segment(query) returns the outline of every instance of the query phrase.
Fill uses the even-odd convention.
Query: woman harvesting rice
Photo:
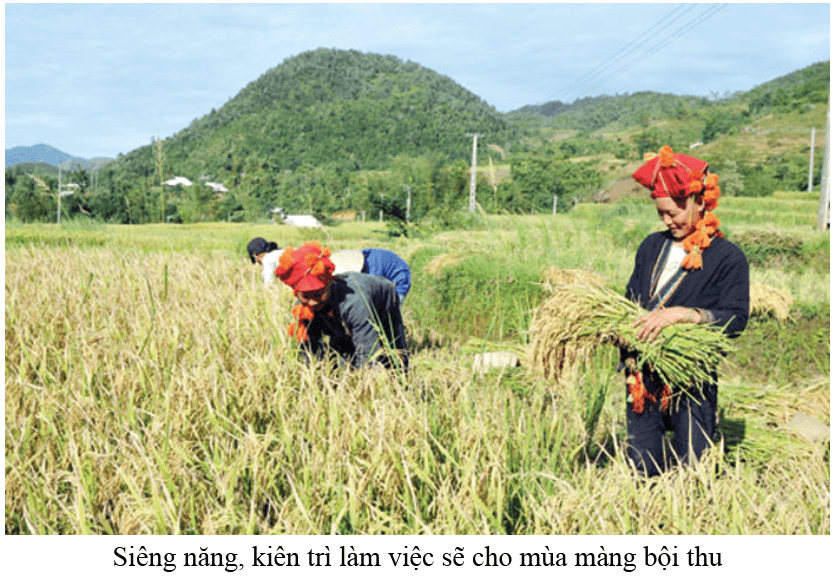
[[[252,264],[258,263],[263,265],[262,273],[264,286],[269,286],[272,284],[275,270],[278,266],[281,254],[276,243],[268,241],[260,237],[255,237],[247,244],[247,250]]]
[[[289,326],[289,334],[299,342],[300,349],[322,359],[331,351],[338,356],[342,364],[359,368],[371,364],[378,364],[391,369],[401,368],[406,374],[408,367],[407,344],[396,287],[392,282],[382,277],[354,272],[334,275],[335,265],[330,259],[331,251],[313,240],[294,250],[290,247],[280,254],[275,274],[283,282],[291,288],[298,301],[292,312],[296,321]]]
[[[677,323],[707,323],[722,327],[728,336],[735,337],[746,327],[749,311],[749,270],[747,260],[739,248],[724,238],[719,229],[720,222],[710,211],[716,207],[720,192],[717,175],[708,173],[708,164],[704,161],[674,152],[666,145],[633,174],[634,179],[650,190],[659,216],[669,230],[652,234],[643,241],[636,254],[635,268],[627,286],[627,297],[650,311],[634,323],[639,341],[653,341],[665,327]],[[638,366],[630,351],[622,350],[627,376],[627,405],[628,455],[639,470],[650,476],[659,474],[666,466],[663,437],[666,430],[674,430],[674,450],[678,460],[686,462],[698,459],[710,444],[716,428],[717,379],[714,374],[711,382],[695,382],[685,393],[672,394],[666,383],[648,365]]]

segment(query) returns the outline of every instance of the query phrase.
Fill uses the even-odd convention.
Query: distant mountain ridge
[[[5,166],[9,167],[20,163],[42,163],[54,166],[61,164],[64,169],[71,170],[81,167],[85,169],[91,169],[99,167],[111,161],[111,159],[98,157],[91,159],[76,157],[45,144],[39,144],[32,146],[18,146],[5,150]]]
[[[668,117],[683,118],[692,111],[709,110],[724,104],[747,103],[752,114],[773,106],[787,106],[792,100],[827,103],[830,84],[830,61],[819,62],[759,85],[749,90],[726,95],[722,98],[716,94],[712,97],[667,94],[648,91],[635,92],[628,94],[602,95],[577,99],[571,103],[556,101],[524,106],[506,113],[505,117],[519,123],[534,119],[547,119],[552,128],[576,129],[592,132],[607,126],[622,129],[646,125],[650,122]]]

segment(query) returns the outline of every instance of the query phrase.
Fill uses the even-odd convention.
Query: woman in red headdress
[[[330,250],[321,246],[318,242],[309,242],[297,249],[288,248],[280,255],[275,274],[293,290],[298,302],[293,309],[294,322],[288,327],[288,333],[298,341],[302,349],[322,359],[331,350],[343,363],[358,367],[374,363],[390,368],[400,368],[406,372],[408,365],[407,344],[396,286],[385,278],[357,272],[347,272],[336,276]]]
[[[737,337],[746,326],[749,315],[749,268],[746,258],[739,248],[724,238],[717,217],[710,212],[716,207],[720,192],[717,176],[708,172],[708,164],[702,160],[674,152],[666,145],[634,173],[633,178],[650,190],[659,216],[668,230],[651,234],[641,244],[636,255],[635,268],[627,286],[627,296],[649,311],[635,323],[638,340],[652,341],[669,325],[686,322],[712,324],[723,328],[729,337]],[[666,469],[668,460],[664,447],[665,430],[674,430],[673,447],[677,461],[686,462],[698,459],[711,444],[717,425],[717,377],[710,382],[695,382],[689,392],[672,395],[669,388],[649,366],[637,366],[634,358],[623,349],[622,359],[627,371],[627,401],[628,455],[637,468],[650,477]]]

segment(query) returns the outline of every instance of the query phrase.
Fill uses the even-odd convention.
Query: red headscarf
[[[295,296],[300,292],[309,292],[325,289],[331,282],[335,268],[334,264],[330,259],[331,251],[327,248],[323,248],[317,241],[305,243],[302,247],[295,250],[289,246],[280,257],[275,273],[282,281],[293,289]],[[307,328],[308,322],[314,318],[315,314],[313,309],[306,305],[299,304],[293,308],[293,314],[297,321],[289,326],[288,333],[299,341],[305,343],[308,339]]]
[[[684,246],[688,253],[681,265],[688,269],[702,269],[702,253],[710,244],[713,237],[724,237],[719,229],[720,222],[715,215],[707,213],[715,208],[721,191],[717,185],[718,179],[717,175],[708,173],[708,165],[705,161],[682,154],[677,154],[668,146],[663,146],[657,155],[651,157],[633,174],[633,178],[642,185],[651,190],[651,198],[669,197],[675,200],[683,199],[695,194],[702,194],[704,202],[705,216],[696,223],[694,231],[683,240]]]

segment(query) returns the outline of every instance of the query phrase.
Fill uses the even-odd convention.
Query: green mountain
[[[401,154],[409,156],[440,155],[448,160],[470,159],[471,148],[468,133],[484,134],[484,142],[505,146],[518,138],[518,132],[501,113],[447,77],[414,63],[393,57],[345,50],[317,49],[288,59],[246,86],[222,107],[193,122],[182,131],[164,141],[164,150],[171,173],[194,177],[207,174],[218,180],[256,166],[275,171],[294,170],[301,166],[333,163],[347,170],[378,170],[388,168],[391,157]],[[120,157],[116,163],[136,174],[150,171],[153,165],[150,145]]]
[[[532,120],[538,120],[553,128],[580,130],[586,132],[592,132],[606,127],[619,128],[646,125],[656,120],[671,117],[682,117],[712,106],[712,102],[707,98],[691,96],[680,96],[650,92],[636,92],[638,93],[610,96],[585,97],[570,104],[559,102],[551,102],[536,106],[527,106],[508,113],[509,118],[518,123],[527,124],[532,125]]]
[[[538,105],[528,105],[507,113],[508,118],[519,126],[556,128],[593,132],[603,129],[613,130],[648,126],[657,121],[673,119],[682,119],[727,106],[745,106],[749,116],[777,111],[782,112],[797,110],[802,106],[817,103],[827,103],[830,84],[830,62],[820,62],[773,80],[747,91],[712,99],[704,97],[672,95],[647,91],[621,95],[588,97],[569,103],[553,101]]]

